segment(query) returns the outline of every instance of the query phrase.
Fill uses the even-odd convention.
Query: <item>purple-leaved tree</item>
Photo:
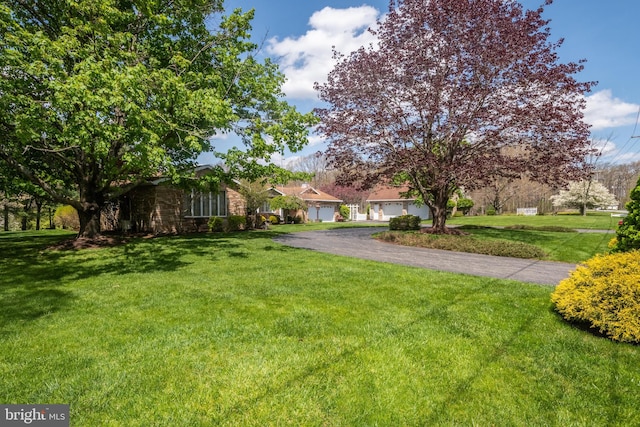
[[[337,54],[339,61],[324,84],[316,84],[316,89],[327,107],[315,110],[321,119],[319,130],[330,142],[327,153],[333,166],[342,171],[338,183],[371,186],[379,182],[407,181],[411,192],[431,208],[434,232],[446,233],[447,201],[459,187],[471,190],[498,176],[510,177],[525,176],[540,182],[561,184],[585,174],[584,159],[589,150],[589,126],[583,122],[584,95],[594,83],[577,81],[573,76],[583,68],[582,62],[560,63],[556,51],[563,41],[551,42],[548,21],[542,18],[543,7],[527,11],[515,0],[391,0],[387,17],[373,31],[378,37],[379,44],[362,48],[346,56]]]

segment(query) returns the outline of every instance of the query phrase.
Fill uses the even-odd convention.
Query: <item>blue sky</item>
[[[551,37],[553,41],[564,38],[564,43],[559,52],[561,61],[566,62],[586,59],[585,69],[577,77],[583,81],[598,81],[592,92],[588,94],[585,120],[592,125],[592,137],[601,148],[604,156],[598,162],[626,163],[640,160],[640,137],[640,125],[636,125],[640,109],[640,37],[637,24],[640,19],[640,0],[555,0],[553,4],[545,7],[544,17],[550,19]],[[345,54],[373,40],[366,29],[384,16],[390,3],[386,0],[225,0],[227,11],[239,8],[244,10],[255,9],[253,28],[254,41],[262,45],[261,53],[277,61],[288,80],[284,87],[288,100],[305,113],[320,104],[312,86],[315,81],[322,82],[332,67],[331,54],[333,46]],[[324,149],[324,143],[318,136],[312,136],[308,147],[303,151],[277,160],[283,165],[299,157]],[[545,0],[520,0],[526,8],[537,8]],[[218,141],[218,145],[232,144],[232,141]]]

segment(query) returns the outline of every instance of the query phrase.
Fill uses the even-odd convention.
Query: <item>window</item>
[[[211,192],[207,193],[193,191],[185,195],[184,205],[185,207],[185,217],[198,217],[227,216],[226,207],[226,193],[223,191],[216,193]]]

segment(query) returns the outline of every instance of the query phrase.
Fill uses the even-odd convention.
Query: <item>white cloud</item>
[[[598,139],[593,139],[591,143],[591,147],[596,150],[599,155],[603,156],[607,156],[615,154],[617,150],[616,144],[610,139],[596,138]]]
[[[379,15],[378,10],[370,6],[365,5],[344,9],[336,9],[328,7],[314,13],[309,20],[310,29],[302,36],[295,38],[288,37],[283,39],[273,38],[268,41],[267,50],[270,55],[277,57],[280,68],[287,77],[287,81],[282,87],[288,97],[298,99],[317,99],[317,95],[313,88],[314,82],[324,82],[328,73],[332,70],[335,63],[332,57],[334,48],[339,52],[346,54],[356,50],[362,46],[367,46],[375,41],[375,37],[367,29],[375,26]]]
[[[603,90],[586,97],[587,104],[584,113],[586,122],[592,125],[592,130],[599,130],[634,124],[636,119],[640,105],[625,102],[618,98],[613,97],[611,90]]]

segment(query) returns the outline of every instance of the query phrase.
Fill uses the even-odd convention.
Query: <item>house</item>
[[[189,190],[173,185],[168,178],[161,177],[151,180],[127,192],[119,198],[115,214],[117,227],[122,231],[147,232],[156,234],[207,231],[210,217],[219,217],[226,218],[234,215],[247,216],[247,206],[244,198],[237,190],[237,183],[221,184],[217,191]],[[295,187],[274,187],[269,190],[274,197],[278,195],[294,195],[306,202],[308,209],[300,212],[288,212],[292,216],[300,215],[304,221],[335,221],[342,200],[306,185]],[[195,169],[196,178],[205,174],[213,167],[204,165]],[[270,212],[267,205],[261,212]],[[275,212],[282,216],[282,212]]]
[[[244,198],[230,185],[223,185],[215,192],[209,191],[185,190],[175,186],[166,178],[157,178],[137,187],[126,193],[119,199],[118,214],[119,226],[121,230],[126,231],[161,233],[180,233],[207,230],[209,218],[213,216],[226,218],[231,215],[245,215],[246,211]],[[196,169],[196,176],[201,176],[211,169],[211,166],[201,166]]]
[[[299,186],[283,186],[271,187],[272,196],[295,196],[303,200],[307,205],[307,210],[287,214],[293,217],[300,215],[304,221],[312,221],[335,222],[339,214],[339,207],[343,201],[322,191],[316,189],[306,184]],[[282,216],[282,212],[277,213]]]
[[[369,195],[366,201],[370,206],[370,219],[377,221],[387,221],[394,217],[408,214],[418,216],[423,219],[430,219],[430,209],[425,205],[417,206],[415,198],[403,198],[400,193],[408,191],[408,186],[379,186]]]

